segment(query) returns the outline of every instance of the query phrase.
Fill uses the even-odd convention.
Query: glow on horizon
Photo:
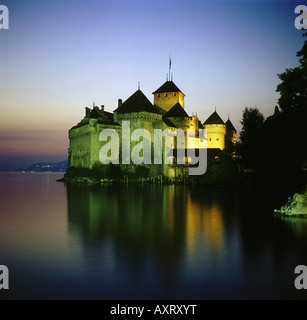
[[[175,84],[185,93],[185,108],[188,114],[196,113],[203,123],[215,109],[225,122],[228,116],[239,131],[243,108],[257,106],[266,117],[272,114],[277,103],[278,95],[275,91],[279,80],[276,74],[298,64],[296,53],[303,46],[302,32],[294,28],[294,8],[301,3],[297,1],[270,0],[266,1],[187,1],[181,0],[159,1],[141,0],[129,1],[50,1],[1,1],[9,8],[10,20],[9,30],[0,30],[0,59],[2,80],[0,86],[0,167],[1,156],[48,155],[67,157],[68,139],[67,131],[80,121],[84,114],[84,107],[92,105],[93,101],[99,106],[103,104],[107,111],[115,111],[118,98],[125,100],[136,91],[139,82],[145,95],[153,102],[152,92],[165,82],[168,65],[169,54],[172,54],[172,70]]]

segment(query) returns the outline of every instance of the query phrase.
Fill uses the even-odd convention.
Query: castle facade
[[[215,110],[203,124],[196,115],[189,116],[185,109],[184,102],[185,95],[175,84],[172,80],[168,80],[153,93],[154,97],[152,104],[139,88],[124,102],[119,98],[117,109],[112,113],[105,111],[104,106],[98,107],[94,105],[92,109],[85,107],[85,117],[75,126],[69,130],[69,155],[68,166],[73,167],[92,168],[101,161],[99,155],[101,148],[108,142],[99,140],[101,132],[106,129],[111,129],[117,132],[120,138],[119,145],[120,153],[123,145],[129,145],[132,150],[139,142],[132,139],[132,132],[137,129],[145,129],[149,132],[151,141],[151,149],[154,150],[155,129],[166,130],[170,133],[180,129],[185,133],[185,141],[180,145],[179,140],[174,138],[168,147],[173,151],[171,155],[172,159],[170,163],[165,163],[151,165],[147,164],[150,177],[165,177],[171,179],[183,179],[187,176],[191,161],[188,150],[189,146],[188,140],[191,130],[196,133],[191,137],[196,150],[200,145],[201,141],[205,140],[208,151],[212,150],[219,151],[234,145],[236,140],[236,130],[229,119],[225,123]],[[124,158],[125,170],[133,173],[136,169],[138,164],[132,163],[129,155],[120,154]],[[184,161],[177,161],[177,154],[181,151],[185,156]],[[130,131],[124,130],[128,122]],[[166,149],[163,144],[163,158]],[[206,129],[204,136],[201,129]],[[143,156],[142,149],[139,156]]]

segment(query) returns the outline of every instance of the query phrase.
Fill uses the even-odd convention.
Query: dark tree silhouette
[[[264,122],[264,117],[257,107],[253,108],[248,108],[246,107],[243,112],[242,120],[240,122],[242,125],[242,129],[240,133],[240,140],[243,145],[248,145],[254,141],[259,133],[262,126]]]
[[[260,146],[260,141],[261,131],[264,121],[264,117],[257,107],[253,108],[248,108],[246,107],[243,112],[242,121],[241,120],[242,128],[239,138],[240,138],[240,142],[238,148],[240,153],[242,157],[242,161],[244,166],[249,168],[256,169],[258,166],[258,162]]]
[[[307,42],[305,41],[303,47],[297,54],[300,64],[297,68],[287,69],[284,73],[277,75],[282,81],[277,87],[276,91],[280,93],[280,97],[278,101],[280,108],[276,107],[274,114],[266,119],[261,131],[261,151],[260,166],[265,176],[273,178],[272,180],[278,181],[284,184],[291,184],[301,181],[304,185],[304,174],[303,167],[307,168]],[[306,32],[303,36],[307,36]]]
[[[287,69],[284,73],[278,74],[279,79],[282,81],[277,87],[276,91],[280,93],[280,97],[278,101],[280,108],[284,111],[294,111],[303,108],[307,109],[307,41],[305,41],[302,49],[297,53],[297,57],[299,57],[299,61],[300,65],[298,67]],[[307,37],[307,32],[302,35]]]

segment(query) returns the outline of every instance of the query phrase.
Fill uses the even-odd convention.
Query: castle
[[[153,139],[155,129],[167,130],[174,133],[176,129],[181,129],[187,134],[192,128],[195,133],[194,140],[195,146],[199,146],[201,139],[206,139],[207,151],[220,151],[234,146],[236,139],[236,130],[229,119],[225,123],[215,110],[203,124],[196,115],[189,116],[185,110],[184,99],[185,95],[169,77],[166,82],[153,92],[154,97],[153,105],[139,88],[126,101],[118,100],[118,108],[112,113],[105,111],[103,104],[100,108],[94,105],[92,109],[85,107],[85,117],[75,126],[69,130],[69,141],[70,139],[68,166],[73,167],[93,168],[95,164],[100,163],[99,153],[102,147],[107,142],[98,140],[102,130],[109,129],[115,130],[121,138],[120,145],[120,151],[123,143],[128,143],[132,147],[136,145],[136,141],[131,141],[131,135],[133,130],[138,129],[146,129]],[[174,151],[172,164],[164,163],[157,165],[146,165],[149,170],[148,177],[164,177],[170,179],[184,179],[187,175],[190,164],[190,160],[187,155],[187,150],[185,150],[185,163],[180,163],[176,161],[176,154],[180,148],[175,138],[171,146]],[[128,165],[123,165],[128,173],[135,172],[137,165],[130,162],[130,156],[126,163],[131,163]],[[130,124],[130,133],[122,135],[123,126],[128,120]],[[206,129],[206,136],[200,135],[201,129]]]

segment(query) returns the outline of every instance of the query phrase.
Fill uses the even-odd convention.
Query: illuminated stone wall
[[[103,129],[113,129],[117,131],[121,138],[121,130],[120,126],[107,125],[103,124],[98,124],[98,119],[90,119],[89,124],[80,127],[74,128],[69,131],[70,146],[69,149],[70,157],[70,161],[69,166],[87,168],[92,168],[95,163],[99,162],[99,152],[102,146],[108,142],[106,141],[99,141],[99,135]],[[120,145],[121,150],[121,139],[119,139]]]
[[[185,95],[180,92],[168,92],[164,93],[155,93],[154,96],[154,105],[156,105],[160,110],[162,114],[164,114],[172,108],[175,104],[180,103],[180,104],[184,109],[184,96]]]
[[[161,176],[169,177],[168,170],[169,172],[169,165],[163,164],[154,164],[154,129],[167,129],[168,127],[162,120],[162,115],[146,112],[134,112],[132,113],[128,113],[120,114],[114,113],[114,120],[122,125],[123,121],[130,121],[130,136],[123,136],[122,139],[124,144],[130,143],[130,152],[140,141],[131,141],[131,136],[134,130],[139,129],[146,129],[150,133],[151,137],[151,165],[146,165],[149,169],[149,176],[153,178],[157,178]],[[164,141],[163,139],[162,156],[164,160],[165,148]],[[133,172],[136,168],[131,159],[131,169]]]
[[[114,112],[114,120],[119,126],[104,124],[99,124],[97,119],[88,119],[89,123],[80,127],[73,128],[69,131],[70,147],[70,161],[69,166],[88,168],[92,168],[95,163],[100,162],[99,157],[99,153],[102,146],[108,142],[99,141],[99,136],[102,130],[107,129],[114,129],[119,133],[120,151],[120,163],[122,163],[122,143],[130,143],[130,156],[133,149],[141,141],[131,141],[131,136],[134,130],[139,129],[145,129],[151,134],[151,164],[146,165],[149,169],[149,176],[152,178],[158,178],[162,176],[172,179],[176,178],[183,179],[187,176],[187,167],[183,166],[169,165],[164,163],[165,155],[165,139],[162,140],[162,154],[163,164],[154,164],[154,129],[170,129],[173,133],[175,128],[167,126],[162,119],[162,115],[146,112],[134,112],[132,113],[118,114]],[[194,129],[198,130],[198,118],[194,116],[192,117],[175,117],[170,119],[178,128],[183,129],[187,138],[186,129]],[[130,121],[130,135],[122,135],[122,125],[123,121]],[[130,165],[124,165],[123,167],[126,172],[135,172],[137,165],[134,164],[130,158]],[[182,147],[176,145],[176,140],[175,138],[169,147]],[[195,140],[198,139],[197,134]]]
[[[83,126],[69,131],[70,146],[69,147],[69,161],[68,166],[77,167],[89,168],[91,160],[91,143],[92,139],[91,136],[91,132],[87,126]]]
[[[103,124],[95,124],[94,131],[92,127],[88,128],[93,131],[92,132],[91,137],[91,150],[90,167],[88,168],[92,168],[95,163],[100,163],[99,157],[99,153],[103,145],[104,145],[109,142],[105,141],[99,141],[99,137],[102,130],[109,129],[111,129],[116,130],[119,136],[119,150],[121,150],[121,128],[120,126],[116,126]],[[114,160],[118,157],[115,155]],[[95,120],[97,119],[92,119]]]
[[[209,124],[204,126],[207,131],[207,145],[208,149],[213,148],[215,148],[223,150],[225,149],[225,141],[226,129],[226,125],[224,124]]]

